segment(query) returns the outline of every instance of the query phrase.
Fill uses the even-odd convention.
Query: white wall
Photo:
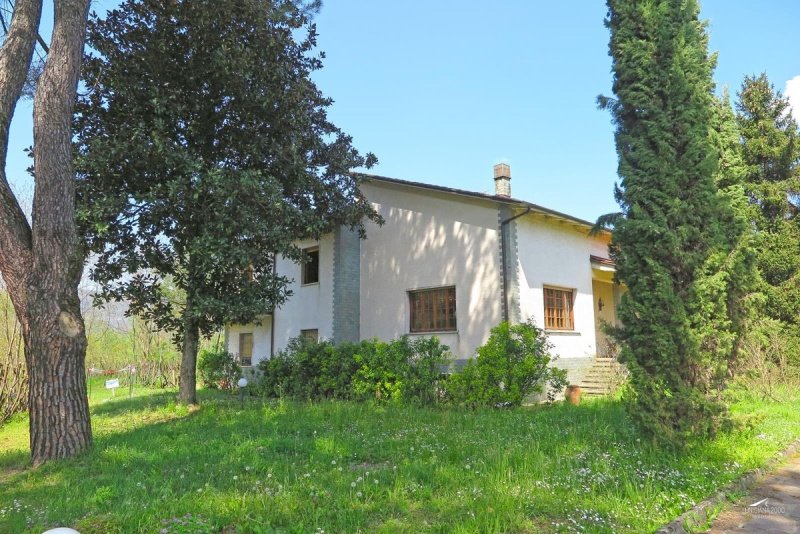
[[[263,359],[268,359],[270,354],[270,342],[271,316],[264,316],[260,318],[261,320],[261,325],[249,324],[251,325],[227,325],[227,351],[237,356],[239,351],[239,334],[244,333],[253,333],[253,346],[252,363],[254,366]]]
[[[301,285],[301,266],[285,258],[279,258],[277,264],[277,273],[293,280],[289,287],[293,294],[282,306],[275,311],[275,353],[285,348],[289,340],[300,335],[300,330],[311,329],[318,329],[320,340],[332,338],[333,311],[332,307],[333,291],[333,234],[325,235],[320,241],[306,241],[298,244],[303,248],[319,246],[319,282],[314,284]]]
[[[361,338],[391,339],[409,333],[410,310],[407,291],[416,289],[454,285],[456,289],[457,332],[436,334],[444,344],[449,345],[454,355],[461,358],[473,356],[476,348],[485,342],[491,329],[500,322],[502,314],[501,278],[499,253],[498,210],[495,202],[374,182],[363,185],[363,192],[387,222],[382,228],[370,223],[367,228],[367,240],[362,243],[361,268]]]
[[[448,286],[456,286],[457,331],[411,335],[436,335],[459,358],[471,357],[488,338],[490,330],[502,320],[499,216],[497,202],[382,182],[372,182],[362,185],[363,192],[385,220],[384,226],[367,223],[367,239],[361,243],[360,334],[362,339],[378,338],[386,340],[409,334],[410,313],[408,295],[409,290]],[[595,314],[590,254],[608,258],[607,237],[589,237],[587,230],[538,214],[530,214],[517,219],[518,273],[522,319],[532,317],[537,325],[543,328],[543,285],[549,285],[576,289],[574,308],[575,331],[549,333],[556,352],[562,358],[594,357],[596,350]],[[302,247],[318,245],[320,250],[320,282],[301,287],[301,266],[280,258],[276,270],[294,280],[290,287],[294,294],[274,315],[276,353],[304,329],[317,329],[321,339],[331,339],[333,331],[333,235],[327,235],[319,242],[303,242]],[[229,351],[238,352],[238,332],[254,331],[254,361],[269,354],[270,320],[268,316],[261,327],[229,326]]]
[[[576,289],[574,308],[575,331],[548,331],[549,337],[554,346],[554,352],[562,358],[595,356],[596,346],[594,300],[592,289],[592,270],[589,256],[593,254],[608,258],[606,245],[599,239],[590,238],[585,230],[578,230],[574,225],[536,214],[517,219],[518,261],[522,320],[532,317],[538,326],[544,328],[544,308],[543,289],[545,285]]]

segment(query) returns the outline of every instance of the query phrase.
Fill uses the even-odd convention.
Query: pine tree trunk
[[[34,169],[35,187],[31,228],[8,183],[5,173],[9,126],[29,67],[41,13],[41,0],[20,0],[16,5],[8,34],[0,52],[0,266],[20,324],[25,345],[25,361],[28,372],[31,458],[35,466],[47,460],[72,456],[87,449],[92,441],[84,366],[86,339],[78,294],[78,284],[83,268],[75,222],[75,176],[72,166],[72,114],[78,83],[89,0],[56,0],[52,39],[46,63],[38,82],[34,102]]]
[[[197,404],[196,387],[196,367],[199,338],[199,326],[197,320],[192,317],[192,298],[187,295],[186,306],[184,312],[184,327],[182,349],[182,357],[180,371],[180,377],[178,401],[182,404]]]
[[[79,309],[66,310],[54,315],[50,299],[42,295],[29,298],[28,334],[25,340],[25,351],[29,377],[29,421],[31,456],[34,467],[50,459],[71,457],[86,450],[91,444],[92,440],[84,365],[86,346],[86,340]]]
[[[0,267],[22,328],[29,381],[30,442],[32,461],[35,466],[47,460],[72,456],[88,448],[92,440],[84,367],[86,340],[77,289],[83,265],[75,223],[75,178],[72,166],[71,125],[81,61],[89,0],[60,0],[55,2],[53,33],[46,64],[38,81],[34,105],[34,166],[35,190],[31,227],[6,181],[5,170],[8,130],[27,70],[38,29],[41,1],[19,0],[7,38],[0,52],[0,209]]]
[[[33,260],[28,280],[26,359],[30,378],[29,404],[31,453],[34,466],[50,459],[73,456],[88,448],[92,440],[84,365],[87,344],[77,288],[83,271],[83,256],[80,252],[75,220],[75,177],[72,165],[72,118],[82,57],[89,0],[64,0],[55,2],[55,21],[48,58],[38,82],[34,103],[34,162],[35,192],[33,208],[32,246]]]

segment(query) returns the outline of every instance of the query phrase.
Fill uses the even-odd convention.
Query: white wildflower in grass
[[[331,465],[336,465],[337,461],[336,463],[336,460],[332,460],[331,463]]]
[[[359,490],[356,494],[356,495],[358,498],[362,498],[363,497],[363,493],[360,491]]]
[[[351,482],[351,488],[355,488],[356,486],[356,482]]]
[[[373,480],[373,481],[375,485],[379,484],[379,481],[376,479]]]
[[[251,467],[250,466],[246,466],[245,469],[245,471],[250,471],[251,469]]]
[[[238,480],[238,475],[234,475],[233,478],[234,481]]]

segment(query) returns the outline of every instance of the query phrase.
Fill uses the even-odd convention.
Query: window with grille
[[[411,333],[424,332],[451,331],[457,330],[456,315],[456,298],[455,287],[440,288],[414,291],[409,291],[410,313],[410,329]]]
[[[544,286],[544,308],[545,328],[552,330],[574,330],[574,316],[573,312],[574,296],[574,290],[549,287]]]
[[[305,339],[317,343],[319,340],[319,336],[318,329],[304,329],[300,331],[300,336]]]
[[[241,366],[252,366],[253,344],[253,333],[239,333],[239,362]]]

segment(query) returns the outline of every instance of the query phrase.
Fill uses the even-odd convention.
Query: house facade
[[[273,313],[260,318],[260,324],[226,326],[226,349],[239,357],[242,365],[253,365],[286,347],[290,339],[299,335],[338,342],[377,338],[386,340],[402,336],[437,336],[453,353],[458,364],[469,359],[488,338],[491,329],[505,319],[516,323],[530,319],[546,330],[559,358],[556,365],[569,371],[571,382],[579,382],[598,354],[604,355],[606,340],[602,323],[615,324],[620,288],[613,281],[614,268],[608,254],[609,233],[590,234],[592,223],[517,199],[510,195],[510,168],[503,164],[495,166],[495,195],[491,195],[381,177],[367,177],[361,190],[385,221],[384,226],[368,223],[366,240],[343,228],[319,240],[300,243],[311,259],[302,265],[279,259],[276,269],[292,280],[293,297]]]

